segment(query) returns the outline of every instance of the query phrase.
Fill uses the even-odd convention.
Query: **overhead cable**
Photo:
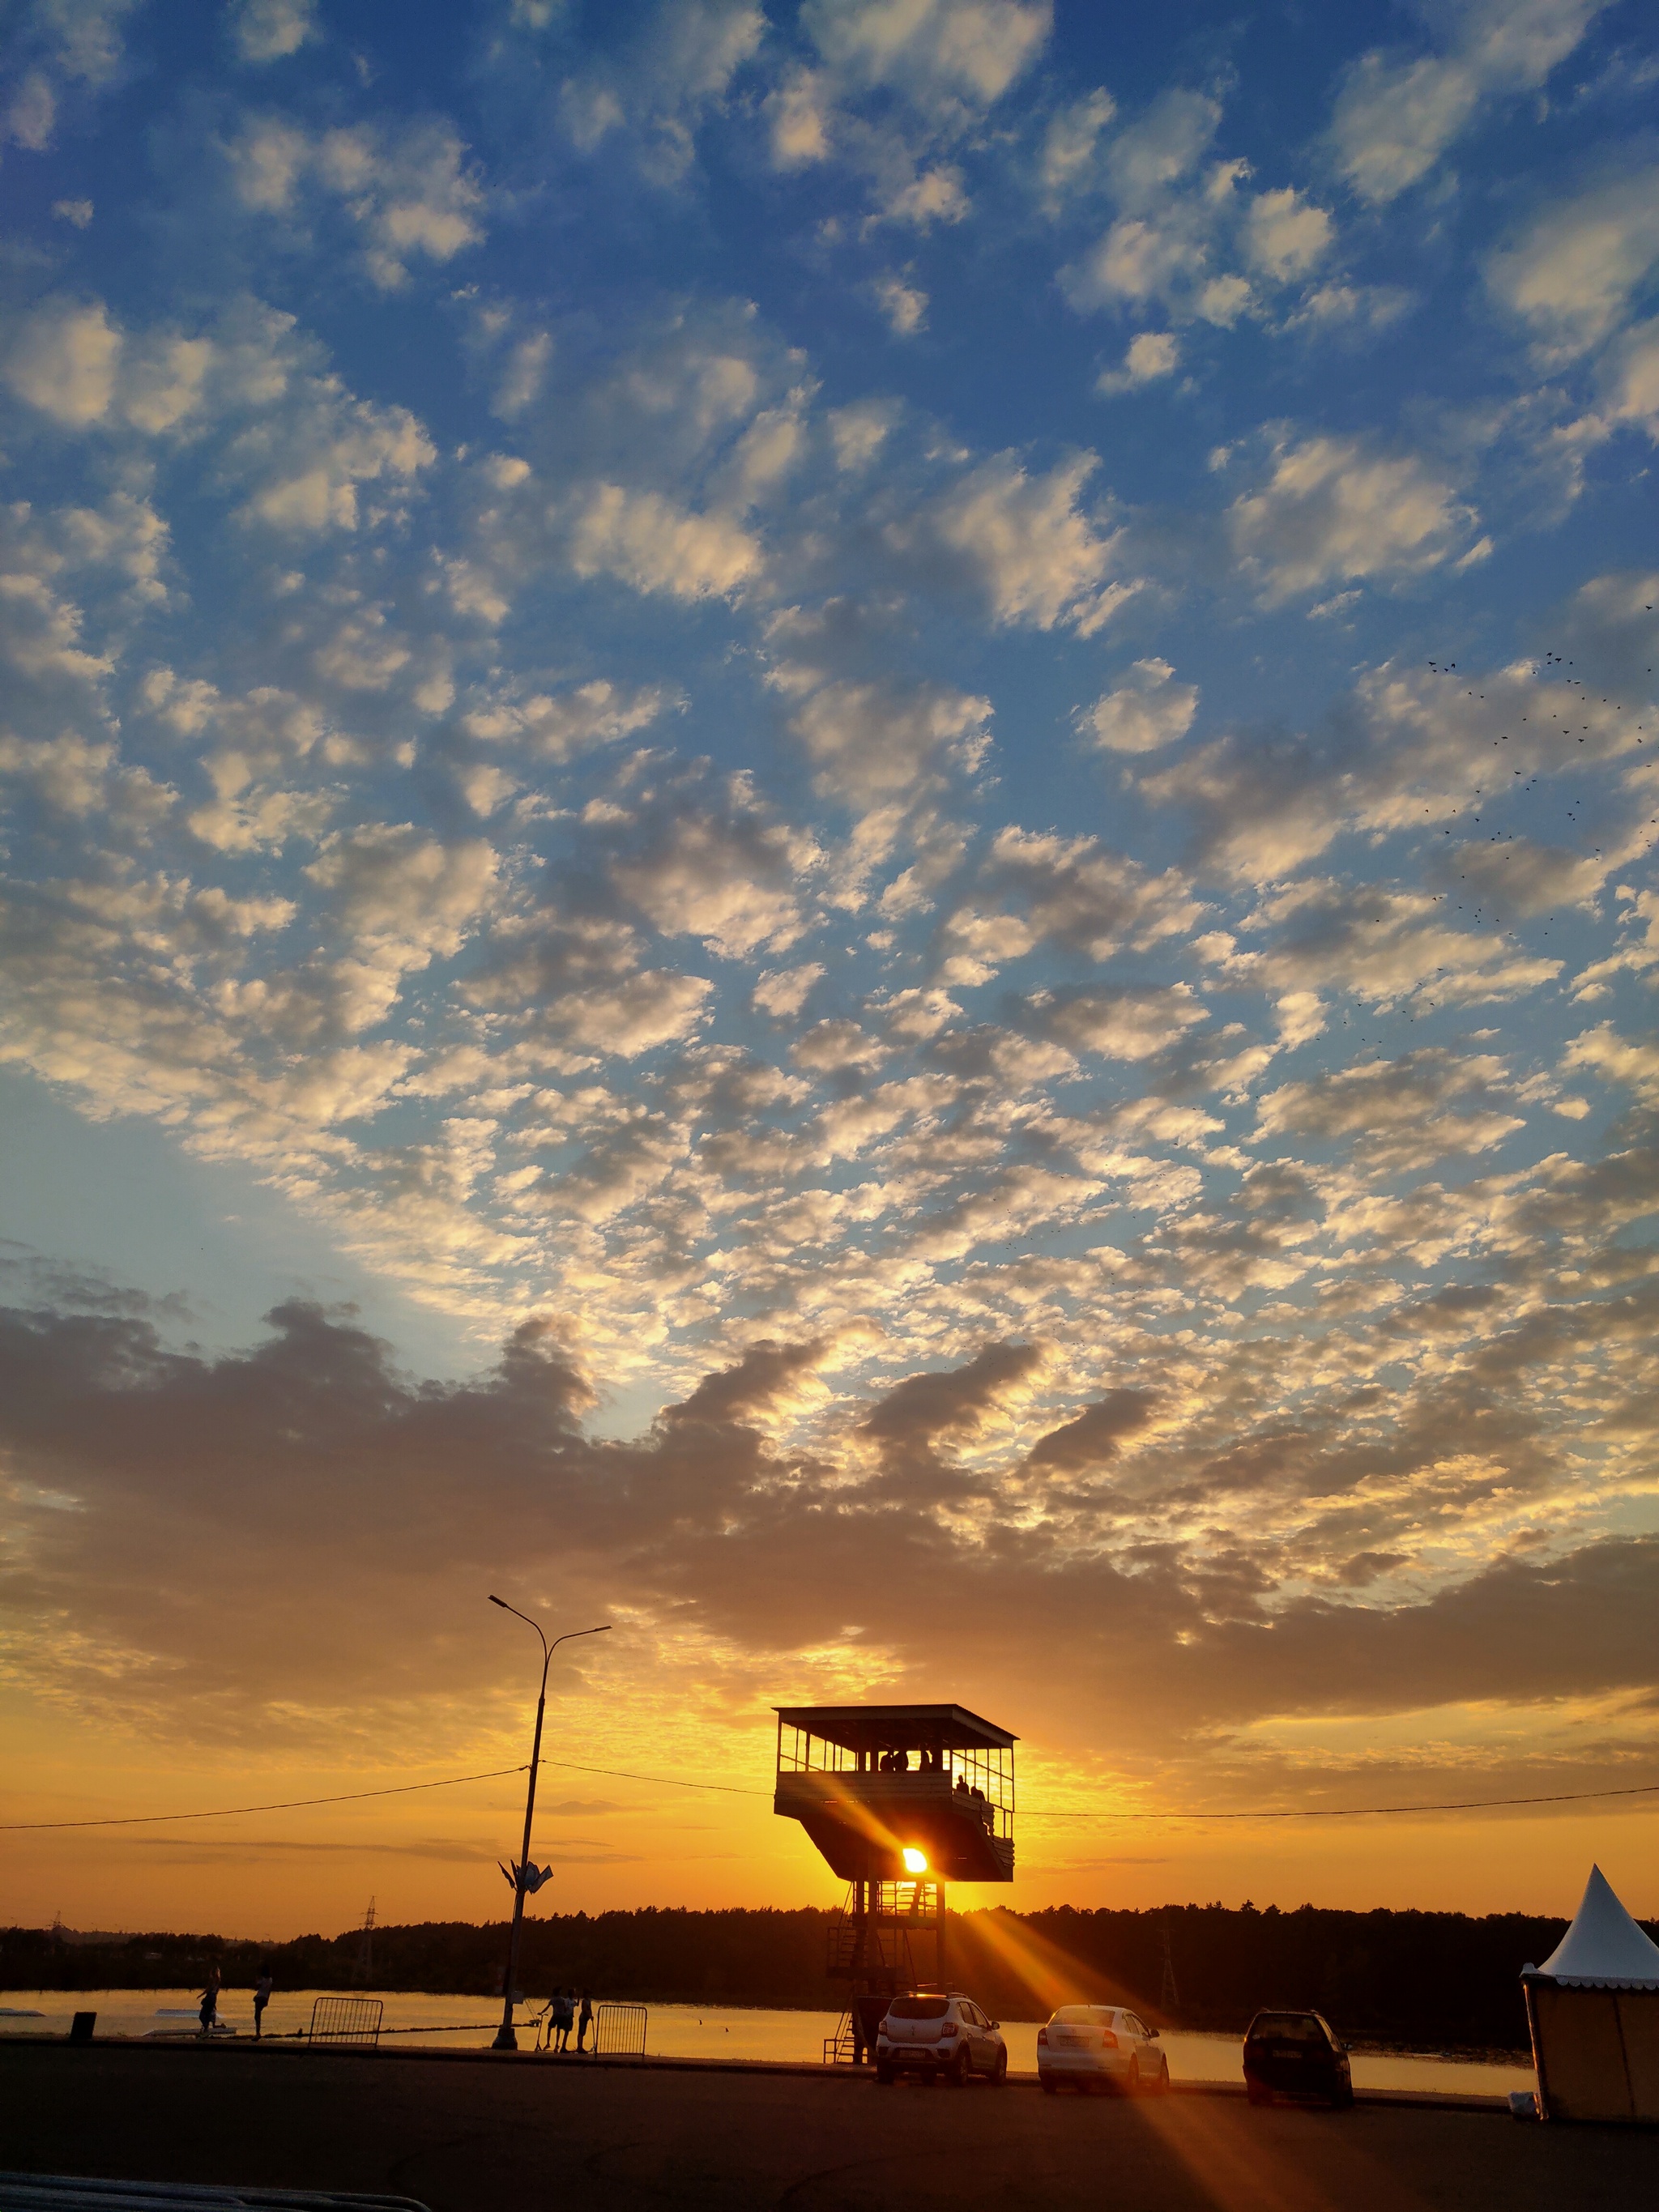
[[[1381,1817],[1526,1808],[1659,1794],[1659,1782],[1641,1784],[1505,1798],[1364,1806],[1212,1810],[1200,1808],[1024,1810],[1018,1817],[1032,1821],[1132,1822],[1243,1822]],[[73,1820],[0,1823],[0,1833],[76,1829],[205,1820],[359,1802],[508,1777],[529,1771],[527,1763],[508,1768],[325,1796],[187,1812],[98,1817]],[[772,1790],[543,1758],[540,1765],[648,1784],[769,1799]]]

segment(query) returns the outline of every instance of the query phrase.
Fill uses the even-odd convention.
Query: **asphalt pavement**
[[[425,2054],[325,2053],[289,2047],[68,2045],[22,2039],[0,2045],[0,2169],[393,2193],[416,2197],[436,2212],[586,2212],[586,2208],[691,2208],[691,2212],[1622,2212],[1659,2191],[1659,2134],[1517,2124],[1500,2111],[1362,2100],[1352,2112],[1249,2106],[1240,2093],[1179,2093],[1159,2099],[1043,2097],[1032,2084],[878,2087],[869,2077],[779,2069],[619,2065]]]

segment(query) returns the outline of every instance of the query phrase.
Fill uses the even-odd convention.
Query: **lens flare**
[[[912,1875],[921,1875],[926,1873],[928,1865],[925,1854],[919,1849],[913,1847],[906,1847],[902,1850],[902,1860],[906,1871]]]

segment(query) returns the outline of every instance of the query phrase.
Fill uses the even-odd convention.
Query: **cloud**
[[[1103,132],[1117,114],[1116,102],[1104,88],[1097,88],[1050,118],[1039,158],[1038,179],[1050,211],[1055,211],[1066,195],[1091,182],[1097,168],[1097,152]]]
[[[980,983],[1046,939],[1103,961],[1125,944],[1144,948],[1190,930],[1202,912],[1185,878],[1173,869],[1157,874],[1091,837],[1032,833],[1009,824],[994,837],[981,872],[981,893],[963,902],[948,916],[941,933],[942,980],[948,983]]]
[[[1048,37],[1052,14],[1043,0],[856,0],[824,5],[815,0],[800,12],[800,27],[816,49],[816,64],[792,67],[763,100],[774,166],[788,172],[832,162],[859,179],[866,198],[864,234],[881,223],[903,224],[919,231],[964,222],[972,205],[955,152],[974,149],[985,112],[1024,75]]]
[[[878,279],[873,289],[879,305],[895,335],[902,337],[913,336],[926,326],[928,296],[896,275]]]
[[[1091,453],[1060,463],[1045,475],[1030,476],[1014,455],[1005,453],[981,464],[911,519],[889,525],[886,534],[896,553],[928,550],[946,566],[978,584],[999,623],[1051,629],[1063,625],[1086,637],[1101,629],[1139,583],[1117,578],[1118,533],[1104,533],[1077,502],[1099,462]]]
[[[1659,1048],[1648,1039],[1629,1039],[1620,1036],[1611,1023],[1605,1023],[1572,1040],[1564,1056],[1563,1067],[1571,1073],[1592,1072],[1602,1080],[1629,1088],[1644,1105],[1659,1104]]]
[[[775,669],[773,680],[786,694],[800,701],[789,717],[789,729],[814,767],[817,789],[861,806],[891,799],[905,799],[935,787],[941,776],[951,768],[970,773],[981,763],[989,744],[990,701],[936,685],[906,687],[884,681],[815,680],[816,672],[785,662]]]
[[[68,428],[79,428],[101,419],[108,411],[113,397],[123,341],[102,303],[61,301],[39,309],[23,321],[5,359],[6,382],[16,395]]]
[[[465,1005],[507,1019],[580,1052],[633,1059],[693,1035],[706,1018],[713,987],[706,978],[644,965],[639,939],[626,925],[603,915],[564,913],[551,907],[513,917],[496,927],[489,951],[457,988]]]
[[[817,72],[801,68],[768,94],[763,106],[769,118],[771,154],[775,167],[787,171],[828,159],[831,148],[830,126],[823,82]]]
[[[460,727],[472,738],[486,744],[519,744],[549,761],[566,761],[595,746],[614,744],[651,726],[672,703],[663,686],[630,686],[598,678],[561,695],[482,696],[461,714]]]
[[[1117,1389],[1086,1408],[1070,1421],[1041,1437],[1030,1450],[1028,1465],[1069,1474],[1097,1467],[1120,1455],[1124,1440],[1139,1433],[1153,1416],[1157,1401],[1154,1393],[1136,1389]]]
[[[821,963],[807,963],[787,969],[762,971],[750,994],[755,1006],[776,1021],[787,1022],[798,1017],[812,989],[827,972]]]
[[[738,792],[729,809],[718,813],[676,808],[672,818],[654,824],[638,848],[611,864],[611,881],[660,932],[699,936],[708,949],[729,960],[787,949],[801,933],[803,923],[796,891],[820,859],[812,838],[767,817]]]
[[[5,360],[5,380],[16,395],[69,429],[131,430],[145,437],[186,439],[217,434],[217,465],[225,481],[246,486],[240,517],[296,537],[357,529],[365,520],[361,486],[380,483],[394,497],[437,459],[425,428],[409,410],[358,399],[328,370],[319,348],[299,332],[295,319],[252,299],[233,300],[210,329],[188,332],[162,325],[133,334],[117,327],[103,302],[52,299],[24,319]]]
[[[997,100],[1032,64],[1049,36],[1053,13],[1045,0],[806,0],[801,21],[827,64],[849,86],[898,88],[925,106],[956,100],[985,107]]]
[[[1106,1376],[1042,1419],[1054,1353],[1029,1338],[981,1338],[950,1359],[900,1364],[897,1379],[849,1406],[827,1457],[770,1441],[761,1425],[811,1405],[823,1339],[759,1337],[737,1346],[635,1440],[597,1442],[582,1431],[595,1392],[547,1319],[518,1327],[489,1370],[460,1384],[410,1379],[351,1317],[295,1301],[274,1310],[259,1344],[217,1358],[165,1349],[145,1316],[9,1310],[0,1316],[0,1438],[16,1472],[15,1667],[34,1696],[70,1706],[95,1682],[100,1708],[141,1741],[219,1752],[256,1740],[300,1753],[341,1741],[340,1682],[352,1683],[351,1731],[381,1753],[449,1743],[458,1695],[474,1730],[493,1715],[499,1661],[461,1624],[504,1557],[534,1604],[620,1612],[665,1705],[714,1668],[833,1682],[867,1642],[881,1665],[854,1679],[910,1695],[953,1620],[976,1623],[963,1698],[1018,1703],[1025,1733],[1076,1756],[1114,1711],[1122,1759],[1215,1763],[1226,1742],[1231,1778],[1249,1769],[1238,1724],[1300,1715],[1304,1747],[1343,1714],[1421,1716],[1474,1699],[1535,1722],[1538,1700],[1652,1691],[1656,1544],[1627,1534],[1474,1559],[1441,1582],[1365,1603],[1333,1601],[1295,1583],[1362,1553],[1425,1558],[1425,1539],[1393,1540],[1427,1510],[1446,1532],[1542,1473],[1517,1384],[1493,1368],[1408,1389],[1388,1431],[1268,1418],[1269,1374],[1245,1355],[1205,1395],[1227,1411],[1214,1423],[1190,1402],[1184,1361],[1166,1352],[1159,1388]],[[281,1632],[296,1587],[316,1593],[317,1625],[296,1650]],[[98,1648],[44,1629],[71,1603],[96,1611]],[[1447,1426],[1482,1418],[1492,1439],[1478,1463],[1460,1456]],[[1209,1513],[1207,1540],[1159,1522],[1164,1500]],[[579,1699],[591,1653],[559,1658],[555,1694]],[[1122,1706],[1123,1668],[1152,1650],[1145,1697]],[[1057,1638],[1074,1656],[1061,1695],[1041,1662]],[[27,1485],[84,1509],[52,1512]],[[1307,1786],[1306,1750],[1286,1789]]]
[[[1330,252],[1335,228],[1328,211],[1305,200],[1295,188],[1286,187],[1259,193],[1251,202],[1243,225],[1246,254],[1253,267],[1271,281],[1280,284],[1306,276]]]
[[[1269,605],[1355,579],[1414,574],[1480,554],[1481,547],[1470,542],[1480,519],[1449,482],[1419,454],[1389,454],[1359,438],[1285,433],[1273,444],[1269,475],[1258,489],[1240,494],[1227,512],[1227,527],[1235,557]]]
[[[124,28],[138,0],[33,0],[33,4],[15,9],[9,28],[12,42],[9,58],[17,73],[14,88],[0,118],[0,147],[8,140],[33,153],[49,150],[65,97],[108,89],[120,79],[125,58]]]
[[[400,289],[410,281],[410,262],[417,254],[441,264],[483,241],[483,190],[464,164],[465,149],[452,128],[442,123],[412,124],[391,134],[365,124],[313,132],[278,115],[252,116],[226,149],[240,204],[252,212],[296,219],[317,196],[337,204],[361,238],[365,266],[374,283],[383,291]]]
[[[1206,1019],[1206,1010],[1185,983],[1160,988],[1116,987],[1034,994],[1020,1007],[1020,1020],[1038,1033],[1079,1051],[1089,1051],[1107,1059],[1137,1063],[1164,1053],[1192,1028]]]
[[[240,0],[232,16],[233,36],[241,59],[257,64],[287,58],[318,35],[315,0]]]
[[[540,395],[552,357],[553,342],[550,334],[543,330],[520,337],[508,353],[492,401],[493,411],[506,421],[513,421],[531,407]]]
[[[599,483],[586,495],[570,534],[570,566],[584,579],[606,574],[642,592],[659,592],[687,600],[733,593],[755,575],[762,562],[761,544],[730,516],[686,511],[657,492],[629,489],[616,483]]]
[[[1603,374],[1605,413],[1613,423],[1639,426],[1653,441],[1659,442],[1659,317],[1630,329],[1609,350]]]
[[[1159,95],[1139,117],[1104,140],[1104,157],[1090,155],[1119,212],[1097,241],[1060,273],[1062,289],[1078,312],[1111,311],[1230,330],[1245,315],[1264,317],[1273,292],[1306,282],[1334,250],[1337,233],[1332,216],[1294,186],[1249,191],[1249,165],[1242,160],[1206,160],[1223,117],[1220,103],[1209,94],[1176,88]],[[1102,391],[1122,390],[1174,367],[1173,339],[1168,333],[1146,332],[1155,349],[1136,356],[1133,343],[1124,369],[1102,380]]]
[[[614,161],[617,143],[626,145],[641,175],[659,189],[678,185],[694,159],[696,132],[726,105],[738,72],[754,58],[766,34],[766,17],[752,0],[659,0],[609,52],[565,78],[559,93],[559,119],[566,137],[580,154],[592,157],[603,145]]]
[[[1267,885],[1239,942],[1219,933],[1203,946],[1224,974],[1242,982],[1246,976],[1274,994],[1338,988],[1373,1006],[1386,1006],[1410,999],[1440,1009],[1520,998],[1560,975],[1561,960],[1528,950],[1459,917],[1447,899],[1424,892],[1308,878],[1273,885],[1273,875],[1290,876],[1304,859],[1294,831],[1277,844],[1269,822],[1222,849],[1237,871]],[[1264,951],[1249,949],[1258,934],[1269,939]]]
[[[1511,243],[1490,256],[1486,270],[1487,286],[1498,303],[1533,331],[1540,356],[1547,366],[1570,361],[1607,338],[1623,321],[1633,299],[1659,260],[1659,165],[1650,165],[1538,213]]]
[[[1173,374],[1180,362],[1180,342],[1173,332],[1141,331],[1132,339],[1120,370],[1103,373],[1097,380],[1095,390],[1106,396],[1133,390]]]
[[[1460,1056],[1445,1048],[1426,1048],[1391,1061],[1371,1061],[1279,1086],[1261,1095],[1253,1142],[1266,1143],[1289,1136],[1352,1147],[1358,1166],[1382,1174],[1425,1168],[1449,1153],[1470,1154],[1492,1148],[1524,1126],[1523,1118],[1498,1104],[1493,1094],[1505,1088],[1504,1065],[1490,1055]]]
[[[1199,698],[1198,686],[1175,683],[1175,668],[1162,659],[1152,658],[1133,663],[1130,682],[1101,696],[1090,708],[1079,709],[1074,721],[1080,735],[1108,751],[1137,755],[1155,750],[1185,736],[1193,721]]]
[[[1445,14],[1450,34],[1444,54],[1413,58],[1398,50],[1370,49],[1345,70],[1333,109],[1330,138],[1336,165],[1359,196],[1374,204],[1385,204],[1422,179],[1487,102],[1538,87],[1577,45],[1606,3],[1602,0],[1467,0]]]

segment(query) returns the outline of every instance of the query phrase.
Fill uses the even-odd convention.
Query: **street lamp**
[[[513,2017],[518,1955],[529,1865],[535,1796],[545,1701],[546,1682],[552,1650],[564,1641],[582,1636],[610,1632],[610,1624],[557,1637],[550,1645],[538,1623],[491,1593],[489,1601],[532,1626],[544,1649],[544,1667],[537,1709],[532,1759],[529,1769],[526,1816],[520,1857],[514,1874],[514,1903],[505,1982],[502,2021],[492,2047],[497,2050],[516,2050],[518,2046]]]

